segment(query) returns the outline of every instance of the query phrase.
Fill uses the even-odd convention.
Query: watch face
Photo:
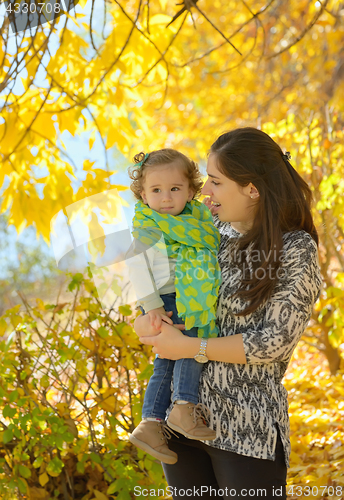
[[[205,363],[208,362],[208,358],[204,355],[200,354],[197,354],[194,358],[197,362],[201,363]]]

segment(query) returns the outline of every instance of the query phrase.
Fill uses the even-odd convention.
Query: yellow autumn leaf
[[[99,406],[103,409],[107,411],[112,413],[115,411],[116,405],[116,399],[114,396],[110,396],[103,400],[99,400]]]
[[[89,142],[89,149],[91,150],[93,147],[95,141],[95,137],[90,137]]]
[[[96,407],[93,408],[90,412],[91,418],[92,416],[92,420],[95,420],[97,415],[100,410],[100,408],[96,406]]]
[[[111,103],[116,105],[119,106],[122,104],[124,97],[124,96],[123,92],[119,86],[115,88],[116,89],[110,88],[108,90],[108,96]]]
[[[87,338],[83,338],[80,340],[80,344],[85,347],[92,352],[95,350],[95,343],[88,338],[86,337]]]
[[[41,488],[35,487],[29,487],[28,492],[29,490],[30,500],[48,500],[48,495],[46,490]]]
[[[57,402],[56,407],[60,416],[63,417],[66,415],[69,415],[69,408],[67,404],[68,403],[58,403]]]
[[[83,170],[86,171],[91,171],[93,170],[93,166],[95,162],[95,161],[92,162],[87,159],[83,162]],[[94,139],[93,137],[92,144],[93,145]],[[90,146],[90,150],[92,147],[92,146]],[[91,139],[90,140],[91,142]]]
[[[49,481],[49,477],[47,473],[45,471],[43,474],[39,475],[39,482],[42,487],[44,487]]]
[[[108,133],[106,143],[106,148],[109,149],[114,146],[119,139],[120,134],[118,130],[114,127],[111,127]]]
[[[157,25],[161,24],[166,25],[171,21],[171,17],[167,15],[163,14],[158,14],[156,15],[151,17],[150,20],[150,25]]]
[[[74,438],[78,438],[79,433],[78,430],[77,426],[75,422],[72,418],[68,417],[70,418],[65,418],[65,425],[67,426],[68,430],[74,437]]]
[[[103,493],[99,491],[94,489],[93,492],[95,496],[95,500],[109,500],[109,497]]]
[[[102,393],[103,399],[105,399],[112,395],[116,392],[116,389],[111,387],[107,388],[105,388],[100,390],[101,395]]]

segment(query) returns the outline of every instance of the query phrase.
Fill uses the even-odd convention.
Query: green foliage
[[[71,277],[68,289],[73,292],[73,301],[63,304],[46,304],[38,298],[34,307],[27,302],[8,310],[0,319],[3,331],[8,337],[0,343],[0,469],[0,497],[4,499],[25,498],[48,500],[53,498],[104,499],[115,498],[121,500],[133,498],[134,487],[138,485],[164,488],[161,466],[129,444],[128,435],[139,422],[144,393],[152,368],[149,364],[151,349],[140,344],[133,329],[134,316],[129,305],[114,305],[110,312],[103,311],[89,270],[87,276],[79,273]]]

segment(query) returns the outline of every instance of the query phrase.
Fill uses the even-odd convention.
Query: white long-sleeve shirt
[[[126,257],[126,262],[129,272],[129,278],[135,292],[137,300],[137,306],[142,306],[146,313],[153,309],[165,306],[160,296],[164,294],[175,292],[175,269],[176,259],[169,258],[165,255],[155,246],[149,246],[134,238],[131,248]]]

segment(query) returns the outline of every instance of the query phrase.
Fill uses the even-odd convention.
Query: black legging
[[[286,499],[286,483],[287,469],[285,463],[283,447],[278,430],[275,461],[259,459],[241,455],[208,446],[199,441],[191,440],[179,435],[179,439],[173,437],[169,442],[169,447],[178,454],[178,460],[176,464],[172,465],[163,464],[165,474],[173,499],[185,498],[200,498],[204,500],[220,500],[229,498],[258,498],[268,500]]]

